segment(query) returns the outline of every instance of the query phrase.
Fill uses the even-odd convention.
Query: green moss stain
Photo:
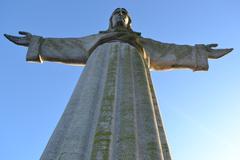
[[[98,121],[98,122],[94,139],[94,143],[91,158],[93,160],[97,159],[108,160],[109,158],[109,154],[111,139],[112,133],[111,128],[113,116],[113,110],[115,99],[115,89],[116,81],[117,59],[116,48],[112,48],[111,52],[109,56],[109,61],[106,81],[105,83],[104,92],[101,105],[100,114]]]
[[[117,100],[118,113],[117,112],[119,118],[117,123],[119,128],[114,138],[116,141],[114,148],[114,153],[118,160],[133,160],[137,158],[137,145],[136,139],[138,138],[141,143],[141,154],[144,155],[143,159],[150,160],[155,159],[159,159],[160,147],[156,139],[156,127],[154,124],[153,107],[151,101],[151,97],[148,80],[148,75],[146,72],[147,67],[138,52],[129,45],[123,46],[120,44],[114,44],[111,48],[108,67],[104,89],[99,118],[94,139],[91,157],[92,160],[100,159],[103,160],[109,160],[110,145],[111,143],[113,134],[111,128],[112,128],[113,114],[116,101]],[[137,116],[138,125],[141,125],[141,129],[144,133],[136,132],[135,116]],[[118,80],[116,74],[120,74]],[[116,92],[116,84],[119,88]],[[119,66],[117,65],[119,60]]]
[[[159,159],[159,155],[161,154],[160,150],[160,146],[158,142],[157,141],[156,137],[158,137],[157,130],[156,125],[155,127],[154,112],[153,105],[151,101],[152,97],[151,96],[150,83],[149,85],[148,78],[147,67],[144,63],[143,59],[142,59],[139,55],[134,57],[134,74],[136,99],[137,111],[138,121],[138,125],[142,125],[141,126],[143,132],[139,132],[139,136],[143,138],[143,139],[139,140],[141,141],[141,152],[144,157],[143,159],[150,160],[155,159]]]
[[[118,158],[121,160],[132,160],[136,159],[136,138],[135,131],[134,110],[133,83],[132,79],[133,75],[132,64],[132,54],[136,54],[136,50],[129,46],[124,48],[123,54],[121,62],[121,75],[120,80],[122,85],[121,86],[121,92],[120,103],[119,108],[120,106],[119,115],[120,113],[119,126],[120,130],[119,131],[119,138],[118,136],[119,143],[118,150],[119,148],[118,154]]]

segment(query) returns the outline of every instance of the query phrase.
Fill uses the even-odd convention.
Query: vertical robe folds
[[[151,80],[149,69],[159,69],[157,70],[176,68],[190,68],[194,70],[206,70],[208,66],[207,63],[207,57],[200,46],[191,46],[160,43],[152,40],[139,37],[139,40],[142,50],[136,49],[139,48],[126,42],[113,40],[96,45],[104,34],[99,34],[83,38],[55,39],[44,39],[40,37],[34,36],[30,45],[27,56],[27,60],[40,62],[45,61],[52,61],[61,62],[69,64],[86,64],[84,69],[69,102],[41,157],[41,160],[171,160],[168,146]],[[91,53],[88,51],[93,50]]]

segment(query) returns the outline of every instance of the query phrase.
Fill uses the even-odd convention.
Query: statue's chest
[[[96,47],[97,48],[93,51],[91,56],[98,56],[98,54],[103,54],[107,57],[109,56],[113,58],[115,58],[120,57],[118,58],[133,56],[139,56],[139,53],[137,49],[133,46],[127,43],[123,42],[116,41],[112,41],[100,45]]]

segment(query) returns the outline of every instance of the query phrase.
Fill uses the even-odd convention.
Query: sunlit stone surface
[[[68,105],[51,138],[41,158],[42,160],[59,159],[63,160],[96,159],[117,159],[126,160],[137,159],[148,160],[159,159],[170,160],[171,158],[166,138],[153,89],[150,75],[149,68],[157,69],[184,68],[191,68],[194,70],[208,68],[207,57],[205,50],[201,50],[201,46],[185,46],[170,44],[165,44],[148,39],[139,37],[143,49],[141,50],[118,37],[118,41],[113,41],[109,36],[107,42],[99,45],[88,55],[86,51],[93,47],[89,44],[95,45],[106,34],[100,34],[78,39],[57,39],[53,38],[41,40],[41,37],[34,37],[28,51],[27,59],[33,61],[57,61],[67,63],[82,64],[87,63]],[[129,37],[132,34],[126,33]],[[38,49],[41,43],[41,50]],[[179,52],[172,52],[177,50]]]

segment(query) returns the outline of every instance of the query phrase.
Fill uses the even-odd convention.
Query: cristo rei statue
[[[92,35],[80,38],[45,38],[25,32],[19,32],[23,37],[14,36],[5,34],[5,38],[18,45],[28,47],[27,56],[27,61],[38,62],[50,61],[73,65],[85,65],[84,69],[68,104],[40,159],[43,160],[155,160],[171,160],[171,157],[165,133],[150,75],[150,69],[155,70],[160,70],[184,68],[188,68],[195,71],[204,70],[208,70],[208,58],[216,59],[221,57],[232,51],[232,49],[212,49],[218,44],[210,44],[208,45],[200,44],[192,46],[188,45],[180,45],[169,43],[164,43],[147,38],[143,38],[139,32],[134,32],[131,28],[131,19],[126,9],[122,8],[117,8],[112,14],[110,18],[110,22],[108,30]]]

